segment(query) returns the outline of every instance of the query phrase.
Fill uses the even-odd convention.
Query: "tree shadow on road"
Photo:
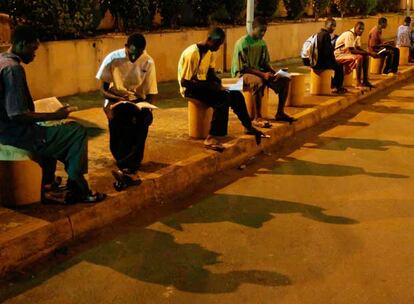
[[[287,175],[297,175],[301,176],[305,175],[316,176],[341,177],[359,175],[364,175],[382,178],[409,178],[409,176],[398,174],[383,172],[370,172],[360,167],[334,164],[326,164],[297,159],[292,157],[282,157],[271,170],[260,172],[260,174]]]
[[[414,109],[408,109],[397,106],[374,105],[370,104],[372,105],[366,105],[363,110],[364,111],[368,112],[372,112],[384,114],[399,114],[414,115]]]
[[[198,223],[207,223],[230,222],[253,228],[261,228],[263,224],[273,219],[275,214],[284,214],[297,213],[306,218],[325,223],[332,224],[358,224],[356,220],[340,216],[331,215],[325,214],[326,210],[316,206],[288,201],[276,200],[248,196],[219,194],[213,196],[198,204],[162,221],[165,225],[178,230],[183,230],[183,224]]]
[[[225,273],[214,273],[205,267],[220,264],[220,254],[206,249],[198,244],[190,243],[181,244],[176,242],[173,236],[167,233],[149,229],[144,229],[138,232],[126,235],[113,241],[102,244],[76,258],[79,261],[86,260],[95,264],[106,266],[141,281],[174,287],[183,291],[201,293],[227,293],[235,291],[240,285],[246,283],[267,286],[283,286],[292,284],[287,276],[271,271],[252,270],[242,271],[232,271]]]
[[[369,139],[357,138],[346,138],[334,137],[320,136],[316,138],[311,140],[303,147],[314,149],[331,150],[344,151],[348,149],[374,150],[377,151],[387,151],[391,146],[395,147],[408,148],[414,148],[414,145],[401,144],[396,141],[386,140]]]
[[[264,286],[286,286],[291,284],[291,280],[285,275],[273,271],[255,270],[237,270],[226,272],[213,272],[207,268],[221,263],[219,253],[205,249],[201,245],[193,243],[177,243],[171,234],[146,228],[132,231],[116,238],[103,242],[55,267],[50,271],[40,273],[13,286],[0,286],[0,302],[25,293],[29,297],[28,292],[37,286],[44,284],[49,284],[49,279],[59,276],[61,280],[69,282],[80,279],[79,272],[88,274],[80,277],[86,286],[94,281],[96,275],[102,275],[101,272],[94,272],[87,264],[99,265],[140,281],[170,287],[174,287],[179,290],[187,292],[211,294],[230,293],[235,291],[243,284],[254,284]],[[84,293],[87,298],[86,290],[80,289],[78,295]],[[95,292],[106,292],[96,288]],[[71,268],[77,268],[72,273]]]

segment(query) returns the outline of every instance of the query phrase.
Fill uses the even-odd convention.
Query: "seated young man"
[[[323,70],[330,69],[335,71],[335,75],[332,81],[332,87],[337,94],[343,94],[348,91],[343,87],[344,75],[344,68],[342,64],[337,63],[334,53],[334,47],[331,42],[331,36],[334,32],[336,28],[336,21],[332,18],[328,18],[325,23],[325,27],[317,34],[317,43],[318,53],[317,62],[313,69],[316,70]]]
[[[411,24],[412,20],[410,16],[406,16],[404,20],[404,24],[399,26],[397,33],[396,42],[396,47],[408,47],[410,50],[410,61],[413,61],[414,57],[414,51],[413,44],[411,40]]]
[[[79,123],[72,122],[48,127],[39,125],[38,122],[58,120],[65,119],[71,111],[68,105],[52,113],[35,113],[34,104],[28,88],[25,72],[21,62],[28,64],[33,61],[39,42],[36,34],[30,26],[17,26],[11,37],[12,46],[8,51],[0,54],[0,144],[9,145],[29,151],[38,159],[43,172],[43,185],[51,185],[55,179],[56,160],[64,163],[68,178],[67,185],[68,191],[63,202],[69,204],[81,202],[100,202],[107,196],[102,193],[92,193],[84,176],[88,171],[87,138],[86,130]]]
[[[335,50],[335,57],[337,62],[345,66],[346,73],[348,73],[357,67],[357,77],[358,87],[364,87],[373,88],[374,86],[369,81],[369,57],[378,58],[378,55],[374,52],[367,51],[362,48],[361,37],[365,29],[365,26],[363,22],[357,22],[354,28],[341,34],[336,41]]]
[[[378,53],[381,52],[379,55],[381,58],[385,58],[385,66],[383,72],[385,74],[393,73],[397,73],[398,71],[400,53],[398,48],[394,47],[394,42],[392,41],[385,42],[382,38],[382,34],[383,30],[387,28],[387,19],[383,17],[378,19],[378,25],[373,28],[372,29],[369,34],[368,41],[368,45],[369,51]]]
[[[253,23],[253,29],[251,33],[241,38],[236,42],[233,55],[231,72],[233,77],[243,77],[245,89],[251,90],[256,101],[256,111],[257,115],[256,120],[263,121],[260,109],[261,98],[266,86],[271,88],[275,93],[279,95],[279,101],[276,115],[275,117],[276,121],[283,121],[291,123],[296,120],[284,112],[285,105],[288,95],[290,82],[290,78],[276,74],[270,65],[270,57],[266,43],[263,38],[267,30],[267,21],[262,17],[256,17]]]
[[[255,135],[258,145],[263,133],[253,127],[249,116],[247,110],[244,98],[241,92],[237,91],[230,91],[223,88],[220,81],[215,72],[215,52],[219,50],[220,46],[224,43],[225,35],[224,31],[220,28],[215,28],[209,31],[207,39],[204,41],[190,46],[184,50],[179,60],[178,67],[178,82],[180,87],[180,91],[183,97],[194,98],[213,108],[214,112],[208,137],[205,139],[204,144],[206,148],[221,151],[225,148],[220,141],[220,137],[227,136],[229,108],[230,106],[245,128],[247,134]]]
[[[149,127],[152,123],[153,117],[151,110],[146,108],[140,110],[132,104],[128,107],[122,106],[113,106],[120,101],[130,101],[134,103],[141,101],[153,102],[156,94],[158,95],[155,65],[153,59],[149,56],[145,50],[146,46],[146,41],[143,35],[139,33],[134,33],[128,37],[125,47],[114,51],[107,55],[102,63],[96,76],[96,78],[102,81],[102,85],[101,90],[105,98],[104,110],[107,116],[109,122],[110,140],[110,150],[115,159],[121,174],[134,175],[137,171],[143,159],[146,139],[148,134]]]

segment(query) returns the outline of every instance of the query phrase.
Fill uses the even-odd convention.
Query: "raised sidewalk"
[[[39,204],[15,210],[0,207],[0,276],[20,268],[93,230],[98,229],[140,210],[141,208],[163,203],[190,194],[194,187],[221,171],[238,166],[261,151],[275,147],[282,140],[301,130],[314,126],[324,119],[346,108],[352,104],[414,75],[414,66],[403,66],[398,76],[372,76],[371,80],[378,88],[364,93],[355,89],[345,96],[306,96],[306,106],[298,108],[288,108],[288,112],[298,118],[297,122],[291,125],[280,123],[274,123],[273,128],[265,132],[272,138],[263,140],[261,145],[257,147],[253,137],[244,135],[242,127],[232,113],[230,118],[229,137],[225,145],[227,149],[222,153],[204,150],[202,141],[188,139],[187,122],[187,110],[184,102],[168,92],[161,92],[160,104],[163,109],[154,112],[155,119],[150,131],[144,162],[141,173],[144,180],[140,186],[128,188],[127,191],[117,193],[112,186],[113,179],[109,171],[115,167],[108,146],[107,121],[100,107],[92,107],[76,112],[75,118],[87,126],[90,134],[90,169],[89,178],[93,187],[108,194],[108,200],[95,205],[47,206]],[[271,94],[270,109],[273,116],[276,106],[276,98]],[[163,105],[163,100],[167,100],[168,106]]]

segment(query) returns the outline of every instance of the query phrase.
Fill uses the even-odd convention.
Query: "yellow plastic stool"
[[[26,205],[36,203],[41,201],[41,192],[42,170],[38,163],[32,160],[29,152],[21,149],[6,145],[0,145],[0,204],[9,207],[13,207]]]
[[[407,65],[409,62],[410,52],[410,48],[408,47],[398,47],[398,48],[400,51],[399,65]]]
[[[252,92],[247,90],[248,91],[242,91],[242,93],[244,97],[248,113],[251,119],[254,119],[256,115],[256,107]]]
[[[370,64],[369,62],[370,69],[370,73],[373,74],[382,74],[384,62],[384,59],[382,58],[376,58],[370,57]]]
[[[211,122],[213,114],[213,108],[209,107],[200,101],[195,99],[188,99],[188,110],[189,132],[189,136],[193,138],[200,139],[205,139],[208,135],[210,130]]]
[[[312,68],[311,73],[311,86],[310,93],[313,95],[330,95],[332,90],[331,91],[331,87],[332,79],[334,75],[334,71],[332,70],[314,71]]]
[[[290,73],[291,77],[289,92],[288,99],[286,105],[289,106],[298,106],[303,105],[304,101],[305,91],[305,74],[297,73]]]
[[[350,72],[352,73],[346,74],[344,76],[344,81],[343,86],[346,87],[352,87],[354,84],[354,80],[356,77],[354,76],[356,76],[354,72]]]

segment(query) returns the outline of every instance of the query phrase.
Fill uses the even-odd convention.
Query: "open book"
[[[35,112],[40,113],[50,113],[55,112],[64,106],[56,97],[51,97],[47,98],[41,99],[34,101],[35,111]],[[38,125],[45,126],[53,126],[63,124],[68,120],[65,119],[61,119],[63,120],[55,120],[51,121],[37,122]],[[69,111],[76,111],[79,109],[78,108],[74,106],[70,106],[72,107],[69,107]]]
[[[47,98],[41,99],[34,101],[35,108],[35,112],[40,113],[50,113],[55,112],[64,106],[56,97],[51,97]],[[71,111],[75,111],[79,109],[78,108],[74,106],[69,107],[70,112]]]
[[[242,76],[241,78],[223,79],[222,81],[222,85],[226,90],[233,91],[243,91],[243,86],[244,84]]]
[[[385,48],[381,49],[377,54],[378,55],[382,54],[384,52],[388,50]]]
[[[158,109],[158,107],[148,102],[144,101],[139,102],[135,103],[130,101],[120,101],[115,103],[110,106],[111,108],[112,109],[122,104],[131,104],[135,106],[140,110],[145,109]]]
[[[278,71],[273,75],[280,77],[286,77],[290,79],[291,79],[291,75],[286,71],[285,71],[282,69],[281,69]]]

